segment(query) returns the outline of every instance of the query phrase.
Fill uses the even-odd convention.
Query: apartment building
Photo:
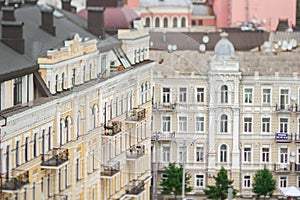
[[[1,33],[0,53],[1,61],[0,68],[1,92],[0,167],[1,180],[0,189],[0,198],[5,200],[18,199],[82,199],[149,199],[151,174],[150,151],[151,143],[150,139],[152,71],[153,62],[149,61],[149,33],[138,30],[130,37],[124,33],[119,35],[118,39],[108,36],[99,21],[103,15],[102,8],[89,7],[89,20],[83,28],[76,23],[76,16],[72,13],[45,5],[33,5],[28,1],[19,8],[3,7],[1,11]],[[132,59],[126,57],[130,54]]]
[[[215,184],[213,177],[222,166],[228,170],[229,178],[234,180],[234,188],[238,190],[238,196],[242,198],[253,198],[252,183],[255,172],[266,167],[271,171],[277,182],[277,189],[274,194],[276,196],[280,195],[279,188],[291,186],[300,187],[299,161],[300,163],[299,128],[300,124],[299,115],[300,82],[299,75],[299,49],[294,49],[288,52],[268,52],[258,51],[236,52],[226,33],[222,33],[221,38],[216,44],[213,52],[204,52],[189,50],[176,50],[172,51],[152,50],[150,57],[158,62],[153,70],[153,118],[152,133],[153,155],[153,172],[157,171],[157,181],[158,191],[160,191],[159,181],[164,178],[164,167],[171,162],[184,163],[186,171],[191,174],[192,193],[184,194],[200,200],[205,196],[203,190],[209,185]]]

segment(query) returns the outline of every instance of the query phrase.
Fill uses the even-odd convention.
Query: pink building
[[[238,27],[244,23],[250,22],[254,22],[264,27],[268,31],[275,31],[278,24],[279,19],[287,19],[290,26],[296,26],[296,0],[213,0],[213,7],[216,18],[216,24],[217,28],[228,27]]]

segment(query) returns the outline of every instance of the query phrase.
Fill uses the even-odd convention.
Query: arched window
[[[150,27],[150,18],[148,16],[145,20],[145,27]]]
[[[223,143],[220,147],[220,162],[227,162],[227,146],[224,144]]]
[[[60,133],[59,138],[59,143],[61,147],[64,143],[64,131],[65,123],[63,119],[61,119],[60,122],[60,131],[59,129]]]
[[[174,28],[178,27],[178,22],[177,17],[174,17],[173,20],[173,26]]]
[[[71,135],[70,137],[71,132],[70,127],[71,129],[71,118],[69,115],[66,119],[65,123],[66,131],[66,141],[67,143],[70,141]]]
[[[160,27],[160,19],[157,17],[155,20],[155,27]]]
[[[83,82],[87,81],[86,80],[86,66],[83,66],[83,75],[82,73],[83,77]]]
[[[221,88],[221,103],[228,103],[228,87],[225,85],[224,84]]]
[[[62,76],[62,78],[61,89],[64,90],[64,86],[65,78],[65,73],[63,71]]]
[[[186,18],[184,16],[181,20],[181,27],[186,27]]]
[[[166,28],[168,27],[168,18],[166,16],[163,20],[163,27]]]
[[[95,104],[92,109],[92,118],[91,123],[92,121],[91,128],[93,129],[97,127],[97,123],[98,109],[98,105]]]
[[[223,114],[221,117],[220,130],[221,133],[225,133],[228,132],[228,119],[227,115]]]

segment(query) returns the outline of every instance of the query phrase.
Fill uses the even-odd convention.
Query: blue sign
[[[276,140],[288,140],[288,133],[276,133]]]

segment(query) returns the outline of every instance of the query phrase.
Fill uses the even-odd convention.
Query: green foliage
[[[276,188],[276,181],[273,177],[272,173],[265,167],[264,168],[264,169],[257,171],[253,179],[253,185],[252,183],[253,191],[257,196],[258,199],[261,196],[272,196],[273,193]]]
[[[237,190],[233,188],[232,183],[233,185],[233,180],[228,179],[227,170],[223,167],[222,167],[216,176],[212,177],[215,179],[215,185],[209,186],[206,187],[208,188],[204,190],[205,193],[209,199],[219,199],[223,200],[227,198],[228,193],[228,189],[231,188],[233,189],[233,197],[235,197]]]
[[[173,163],[170,163],[168,167],[165,167],[165,173],[167,177],[167,178],[162,179],[160,184],[163,188],[162,189],[162,194],[174,194],[176,200],[177,195],[181,195],[182,191],[182,182],[183,166],[181,165],[177,166]],[[193,189],[189,186],[189,183],[191,176],[188,172],[185,172],[185,192],[189,192]]]

